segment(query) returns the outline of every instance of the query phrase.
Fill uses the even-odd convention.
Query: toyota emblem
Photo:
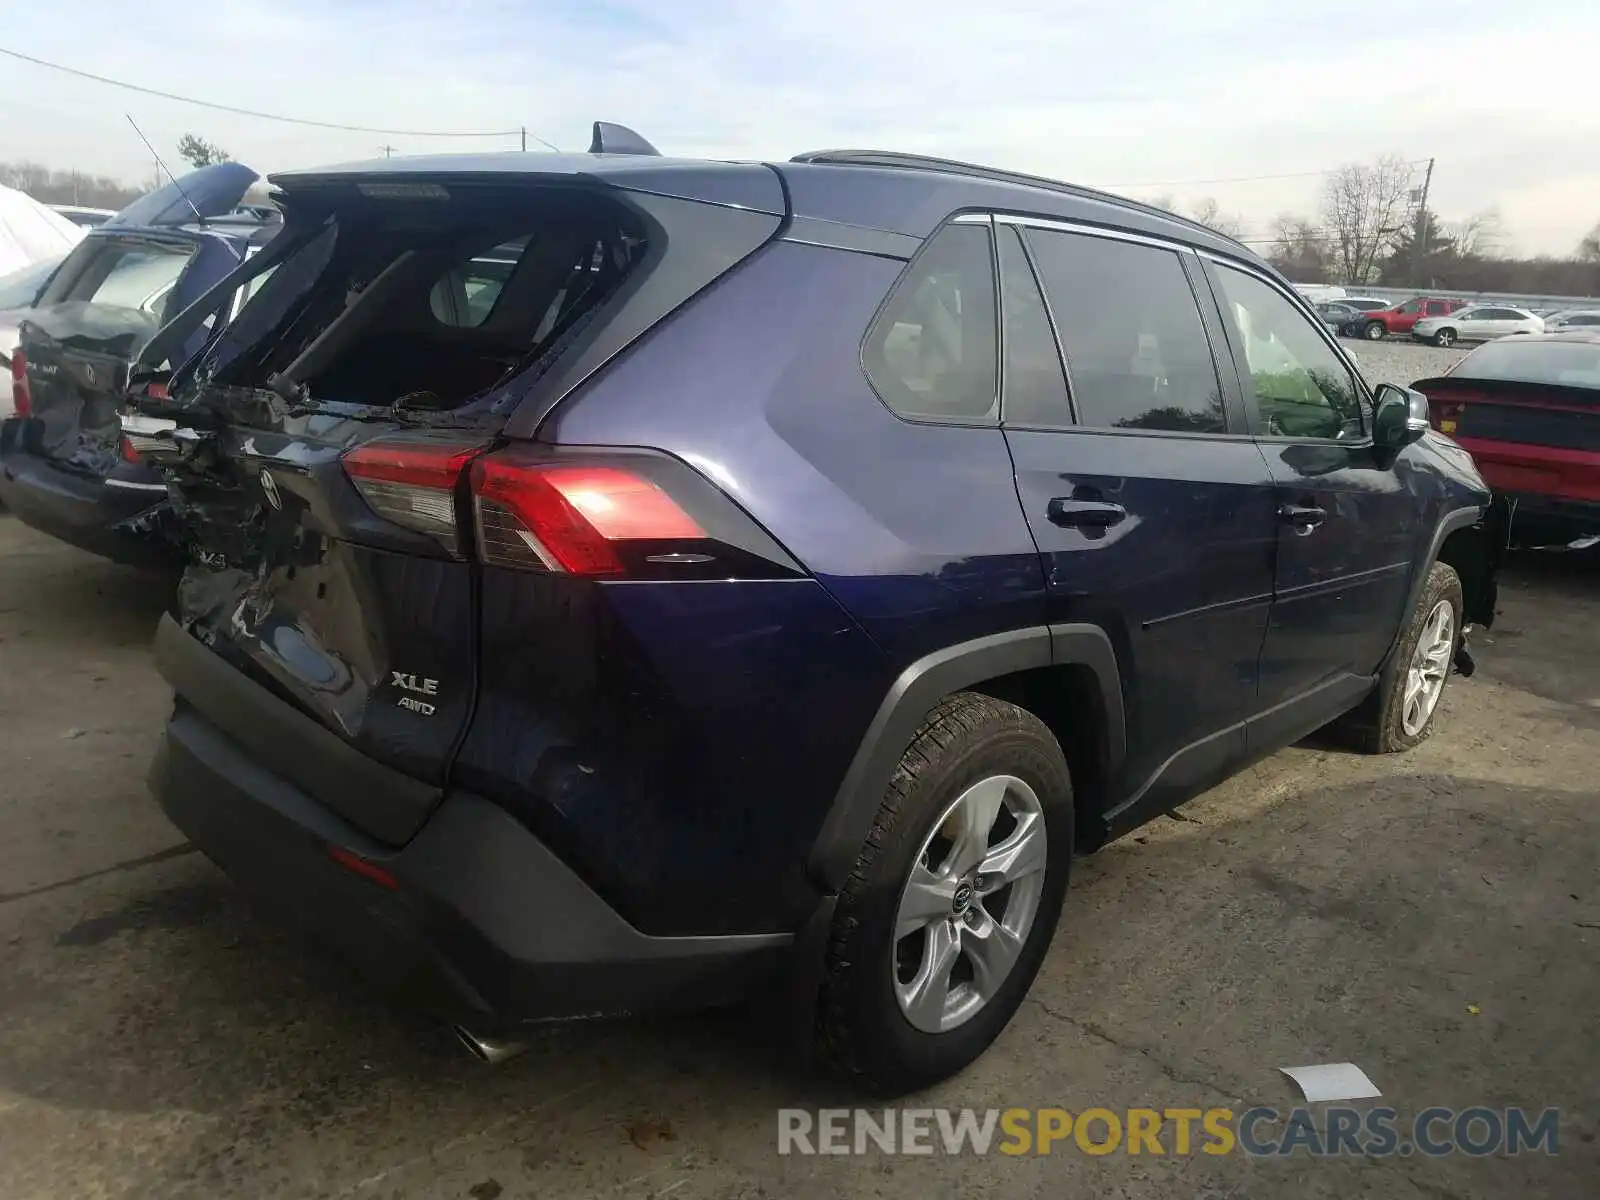
[[[276,481],[268,471],[262,470],[259,476],[262,491],[269,505],[275,510],[282,510],[282,499]]]

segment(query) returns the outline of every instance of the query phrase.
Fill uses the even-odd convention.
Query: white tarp
[[[64,255],[84,236],[85,230],[22,192],[0,185],[0,276],[4,276],[39,261]]]

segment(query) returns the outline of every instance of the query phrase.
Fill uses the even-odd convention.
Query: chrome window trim
[[[1046,218],[1006,213],[995,213],[992,218],[998,223],[1091,236],[1149,246],[1182,253],[1196,254],[1201,253],[1196,248],[1181,241],[1089,224]]]

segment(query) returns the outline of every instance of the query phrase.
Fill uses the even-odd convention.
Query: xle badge
[[[402,690],[428,696],[436,696],[438,692],[438,680],[429,678],[420,678],[416,675],[398,671],[391,671],[391,685]],[[400,698],[397,702],[399,706],[425,716],[433,716],[437,706],[414,698],[408,695]]]

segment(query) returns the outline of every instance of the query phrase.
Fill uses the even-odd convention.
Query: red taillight
[[[120,447],[120,454],[123,461],[134,464],[140,463],[141,459],[127,436],[122,436]]]
[[[439,444],[395,439],[370,442],[349,451],[343,458],[344,469],[373,511],[385,519],[436,538],[453,553],[462,553],[456,513],[455,491],[466,465],[483,449],[480,444],[466,445],[456,442]]]
[[[31,417],[31,397],[26,374],[26,363],[24,353],[20,348],[14,351],[11,360],[11,380],[13,407],[18,417]]]
[[[387,869],[340,846],[329,844],[326,849],[330,859],[343,868],[388,889],[398,891],[399,887],[398,881]]]
[[[486,564],[563,571],[579,575],[617,575],[626,571],[616,543],[631,541],[673,541],[705,538],[702,527],[658,485],[640,473],[617,466],[575,463],[529,462],[512,452],[487,456],[472,463],[471,485],[475,503],[480,554]]]

